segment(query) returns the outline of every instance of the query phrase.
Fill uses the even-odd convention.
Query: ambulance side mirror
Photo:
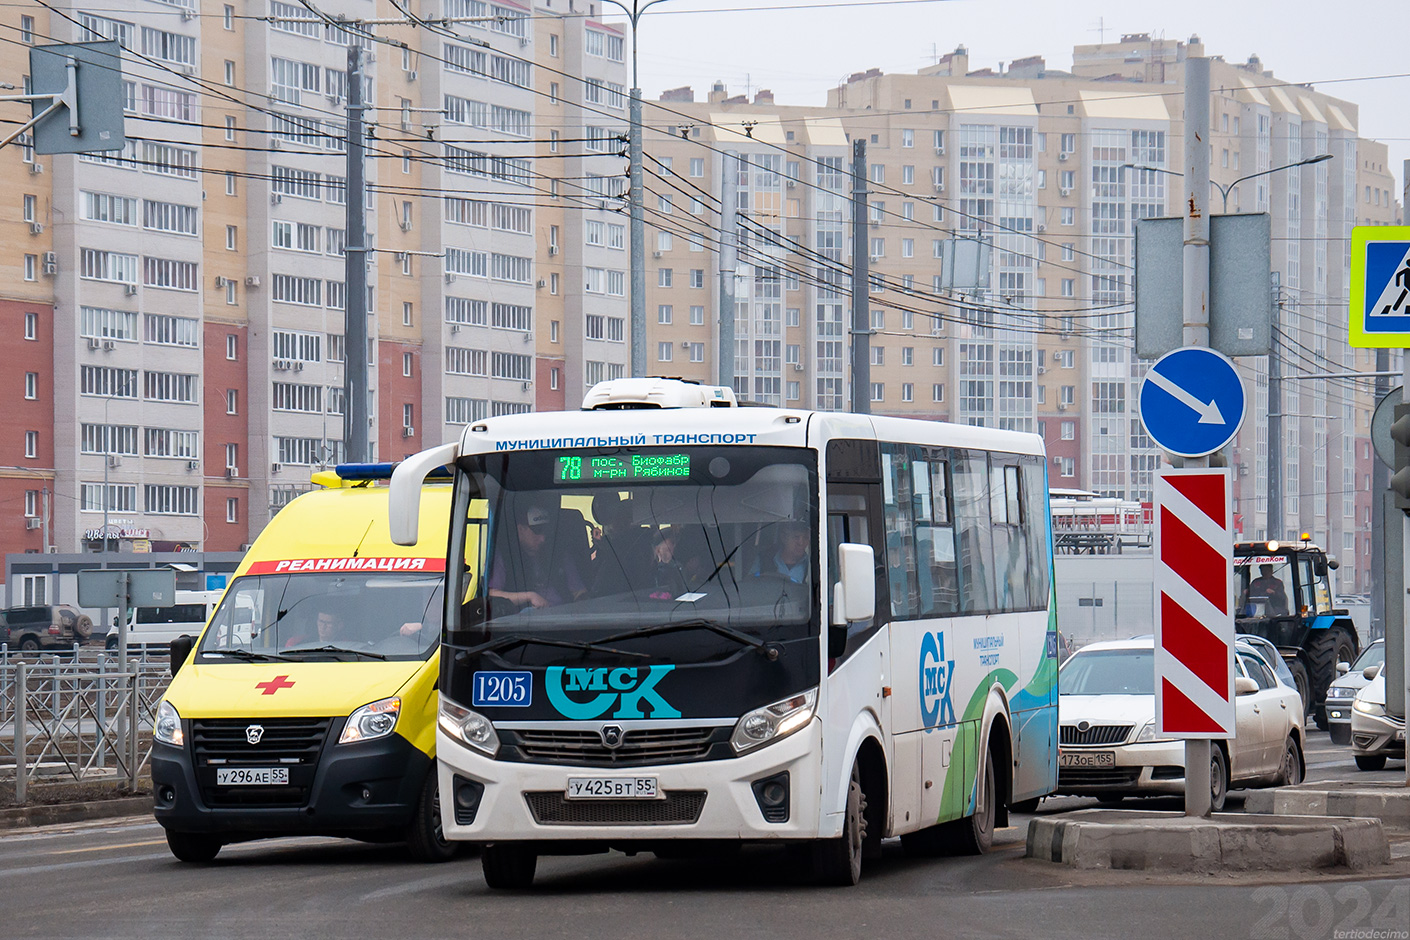
[[[170,674],[174,677],[189,657],[194,645],[194,638],[189,635],[183,635],[171,641],[169,667]]]

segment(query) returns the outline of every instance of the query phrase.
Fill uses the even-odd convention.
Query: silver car
[[[1370,682],[1375,670],[1385,661],[1385,644],[1383,639],[1377,639],[1365,648],[1360,656],[1351,664],[1337,663],[1339,677],[1329,686],[1326,697],[1326,714],[1331,742],[1344,746],[1351,743],[1352,702],[1358,692]]]
[[[1377,676],[1358,693],[1353,701],[1351,723],[1351,741],[1356,764],[1362,770],[1374,771],[1383,769],[1389,757],[1404,758],[1406,751],[1406,724],[1404,719],[1390,714],[1386,710],[1386,679],[1383,666],[1378,669]]]

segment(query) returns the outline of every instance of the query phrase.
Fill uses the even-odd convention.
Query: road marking
[[[143,861],[165,858],[170,859],[170,855],[165,852],[137,855],[121,856],[113,858],[101,858],[16,868],[5,868],[0,865],[0,872],[9,878],[18,875],[37,874],[91,867],[116,865],[130,862]]]
[[[60,850],[48,852],[47,855],[62,855],[131,848],[166,844],[165,839],[110,845],[95,846],[76,849]]]

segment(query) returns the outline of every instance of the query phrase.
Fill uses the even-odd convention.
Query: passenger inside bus
[[[488,581],[489,597],[501,599],[500,607],[509,606],[509,613],[529,607],[541,608],[559,605],[586,596],[587,588],[578,562],[570,558],[554,557],[553,545],[561,541],[553,538],[556,519],[548,508],[534,503],[520,508],[514,523],[512,538],[506,538],[502,526]]]
[[[655,551],[649,531],[633,522],[632,499],[621,499],[616,489],[595,494],[592,499],[592,514],[596,523],[594,547],[592,595],[605,596],[645,587]]]
[[[752,573],[753,577],[776,577],[800,584],[808,579],[810,567],[808,553],[810,538],[809,527],[802,521],[790,520],[778,526],[778,538],[775,550],[758,561]]]

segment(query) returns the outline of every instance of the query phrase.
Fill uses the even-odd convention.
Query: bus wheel
[[[420,862],[437,863],[451,860],[458,852],[458,844],[447,840],[444,835],[441,813],[437,772],[434,762],[426,776],[407,835],[406,844],[413,858]]]
[[[860,767],[854,762],[848,788],[845,817],[842,836],[832,839],[819,840],[814,846],[813,859],[813,872],[821,883],[840,886],[855,886],[860,879],[864,843],[866,839],[866,797],[861,785]]]
[[[222,847],[222,842],[216,837],[204,834],[179,832],[167,830],[165,834],[170,851],[180,861],[191,863],[203,863],[213,861]]]
[[[985,754],[984,773],[979,777],[979,784],[982,788],[976,796],[976,810],[973,816],[956,820],[946,825],[952,828],[954,838],[949,840],[957,854],[977,855],[986,853],[992,846],[996,809],[997,788],[992,754]]]
[[[532,884],[536,872],[537,856],[530,843],[510,842],[486,844],[481,852],[482,870],[486,883],[490,888],[511,890],[529,888]]]

